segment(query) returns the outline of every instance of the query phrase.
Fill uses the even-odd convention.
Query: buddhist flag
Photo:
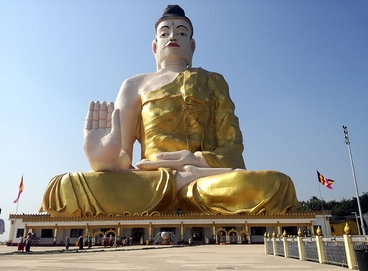
[[[320,183],[330,189],[333,189],[331,185],[334,183],[334,180],[329,179],[324,177],[323,175],[318,172],[318,171],[317,169],[318,180]]]
[[[17,203],[19,199],[21,194],[24,190],[23,179],[23,175],[22,175],[19,187],[18,195],[16,199],[15,199],[13,203]]]

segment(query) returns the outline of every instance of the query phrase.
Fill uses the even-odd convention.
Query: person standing
[[[24,245],[23,236],[21,236],[19,237],[18,246],[18,251],[22,251],[23,253],[24,249]]]
[[[30,250],[30,249],[32,241],[32,233],[29,232],[26,239],[26,253],[31,251]]]
[[[78,241],[79,249],[83,249],[83,236],[81,235],[78,239]]]
[[[66,236],[65,246],[67,250],[68,249],[69,249],[70,244],[70,240],[69,236]]]
[[[93,247],[92,246],[92,239],[91,235],[88,235],[87,239],[88,247],[89,248]]]
[[[110,235],[109,242],[109,246],[112,247],[114,242],[113,243],[113,238],[111,234]]]
[[[103,246],[106,247],[108,246],[107,242],[107,238],[106,233],[103,238]]]

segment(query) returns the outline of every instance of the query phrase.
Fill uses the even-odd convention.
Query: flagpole
[[[20,199],[20,191],[18,191],[18,195],[17,200],[16,210],[14,222],[14,228],[16,225],[17,216],[18,212],[18,208]],[[23,173],[21,179],[21,184],[24,185],[22,184],[23,180]],[[11,247],[13,242],[13,241],[11,241]],[[11,234],[14,235],[14,232]],[[12,240],[13,240],[13,236],[12,235]]]
[[[18,207],[20,199],[19,197],[18,199],[16,207],[16,210],[14,222],[14,228],[16,225],[17,215],[18,211]],[[11,245],[12,247],[13,242],[12,240]],[[14,231],[13,234],[14,236]],[[13,235],[12,238],[13,240]]]
[[[323,205],[323,199],[321,194],[320,183],[318,183],[318,185],[320,197],[322,212],[324,224],[325,232],[327,235],[327,228],[326,223],[324,210]]]
[[[357,183],[355,173],[354,165],[351,151],[349,138],[348,135],[347,126],[345,126],[343,125],[342,127],[344,131],[345,144],[346,143],[348,147],[349,156],[352,172],[355,188],[357,199],[358,209],[360,217],[361,226],[363,235],[366,235],[366,231],[365,230],[363,217],[360,204],[360,200],[359,195]]]
[[[20,197],[17,202],[16,208],[16,212],[15,215],[17,216],[18,211],[18,207],[20,199]]]
[[[18,207],[20,199],[20,194],[19,194],[18,195],[17,201],[16,212],[16,216],[18,212]],[[21,182],[23,181],[23,175],[22,173]],[[19,190],[18,192],[19,193]]]

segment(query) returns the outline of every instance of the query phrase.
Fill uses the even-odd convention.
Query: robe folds
[[[156,171],[126,170],[115,172],[81,172],[61,174],[52,179],[47,187],[39,212],[47,212],[52,216],[75,216],[122,215],[126,213],[135,214],[150,213],[156,211],[163,213],[173,213],[179,208],[184,212],[215,214],[219,213],[226,214],[247,213],[251,214],[268,213],[284,213],[295,210],[298,204],[295,190],[292,180],[286,175],[280,172],[264,170],[259,171],[241,170],[200,178],[184,186],[176,193],[176,170],[161,168]],[[145,93],[141,96],[142,108],[134,134],[141,145],[141,157],[155,161],[157,153],[185,150],[193,152],[200,151],[210,167],[219,168],[245,169],[242,154],[243,150],[242,137],[238,120],[234,113],[235,107],[230,97],[227,83],[221,75],[200,69],[188,69],[180,73],[174,81],[160,89]]]

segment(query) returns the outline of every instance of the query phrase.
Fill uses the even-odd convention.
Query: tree
[[[327,206],[325,201],[323,200],[322,199],[322,204],[320,199],[314,196],[312,196],[307,202],[303,201],[298,203],[300,204],[299,211],[309,212],[322,211],[322,205],[324,210],[325,210]]]
[[[351,215],[352,212],[358,212],[358,207],[356,198],[348,199],[343,198],[343,199],[339,201],[333,200],[326,202],[322,199],[322,204],[320,199],[313,195],[308,201],[303,201],[299,202],[300,208],[299,206],[298,211],[305,212],[313,212],[322,211],[322,207],[323,205],[323,210],[327,210],[331,212],[332,218],[333,219],[337,217]],[[362,196],[360,196],[360,204],[362,209],[362,213],[368,212],[368,193],[364,192]]]

